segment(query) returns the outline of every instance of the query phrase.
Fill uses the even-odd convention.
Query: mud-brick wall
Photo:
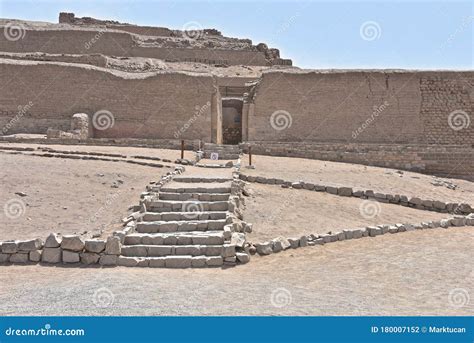
[[[115,125],[105,130],[94,129],[94,137],[103,138],[111,137],[126,138],[174,139],[178,130],[185,128],[180,137],[187,139],[202,139],[210,142],[211,130],[211,109],[210,102],[217,87],[213,76],[178,73],[170,73],[148,74],[148,78],[133,74],[109,71],[98,67],[61,64],[63,63],[2,60],[0,64],[0,84],[2,88],[0,95],[0,129],[12,123],[7,133],[45,133],[48,127],[66,130],[70,128],[70,119],[73,114],[82,112],[91,115],[101,110],[109,111],[113,116]]]
[[[442,144],[474,144],[474,72],[349,71],[275,72],[265,72],[260,82],[254,90],[254,110],[248,113],[248,123],[249,141],[308,141],[358,143],[375,143],[392,144],[396,143],[423,144],[427,143]],[[449,115],[456,110],[456,117]]]
[[[91,30],[72,30],[25,30],[23,38],[16,41],[8,40],[4,34],[0,35],[0,51],[24,53],[29,52],[42,52],[54,54],[89,54],[98,53],[111,56],[144,57],[176,61],[192,61],[207,63],[226,63],[232,65],[267,65],[264,53],[257,51],[233,50],[206,49],[174,48],[143,46],[136,42],[133,35],[127,32]]]

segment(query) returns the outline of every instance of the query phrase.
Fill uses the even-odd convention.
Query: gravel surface
[[[290,250],[266,257],[253,257],[249,264],[227,269],[206,269],[184,270],[125,268],[90,268],[30,266],[0,266],[0,315],[253,315],[474,315],[474,302],[465,298],[474,294],[473,251],[474,227],[458,228],[416,231],[333,243],[327,245]]]

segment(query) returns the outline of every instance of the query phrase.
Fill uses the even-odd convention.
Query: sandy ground
[[[290,250],[266,257],[253,257],[249,264],[227,269],[206,269],[184,270],[125,268],[88,268],[32,266],[0,266],[0,315],[398,315],[473,315],[474,274],[472,264],[467,262],[473,260],[474,227],[418,231],[333,243],[327,245]],[[101,303],[105,308],[97,307],[93,301],[103,294]]]
[[[139,195],[150,181],[156,180],[169,169],[110,162],[48,158],[32,156],[1,154],[0,188],[0,240],[15,239],[45,238],[51,232],[59,232],[64,234],[105,229],[108,233],[118,228],[121,220],[127,213],[128,206],[138,204]],[[25,192],[25,197],[14,194],[18,192]],[[112,188],[115,183],[119,188]]]
[[[433,200],[466,202],[474,206],[474,182],[456,179],[439,178],[422,174],[404,171],[400,174],[393,169],[366,166],[354,164],[295,158],[253,155],[252,162],[257,168],[253,170],[242,167],[242,172],[248,175],[254,175],[279,178],[289,181],[296,181],[300,180],[327,185],[344,186],[363,189],[371,189],[379,192],[393,194],[401,194],[409,196],[422,196]],[[442,186],[435,186],[430,183],[437,179],[446,180],[459,186],[455,191]],[[243,165],[248,165],[248,156],[243,156],[242,161]]]
[[[247,235],[249,240],[256,243],[282,236],[287,237],[298,237],[314,233],[325,233],[331,230],[336,231],[373,225],[403,223],[414,223],[432,220],[441,220],[451,215],[415,209],[392,204],[386,204],[370,201],[366,201],[352,197],[343,197],[314,191],[286,189],[273,185],[265,185],[252,183],[247,186],[252,196],[245,198],[244,220],[253,224],[253,232]]]

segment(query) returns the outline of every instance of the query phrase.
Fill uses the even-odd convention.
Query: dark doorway
[[[234,98],[222,98],[222,122],[223,144],[230,144],[234,145],[240,143],[242,140],[242,113],[243,103],[242,99]]]

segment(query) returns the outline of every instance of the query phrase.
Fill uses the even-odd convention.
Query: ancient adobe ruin
[[[255,153],[323,159],[404,169],[473,180],[474,170],[474,128],[472,124],[474,96],[474,71],[358,70],[305,70],[292,66],[292,60],[281,58],[278,50],[261,43],[254,46],[251,40],[226,37],[217,30],[192,26],[183,30],[133,25],[91,18],[77,18],[73,13],[60,13],[58,24],[1,19],[0,26],[5,35],[0,35],[0,79],[3,86],[0,102],[0,126],[5,128],[3,140],[16,140],[11,135],[19,133],[44,134],[49,130],[51,140],[82,142],[93,141],[97,144],[145,144],[164,147],[178,147],[181,141],[250,145]],[[92,124],[86,138],[75,134],[70,121],[78,112],[87,114]],[[93,122],[96,113],[107,115],[109,120]]]

